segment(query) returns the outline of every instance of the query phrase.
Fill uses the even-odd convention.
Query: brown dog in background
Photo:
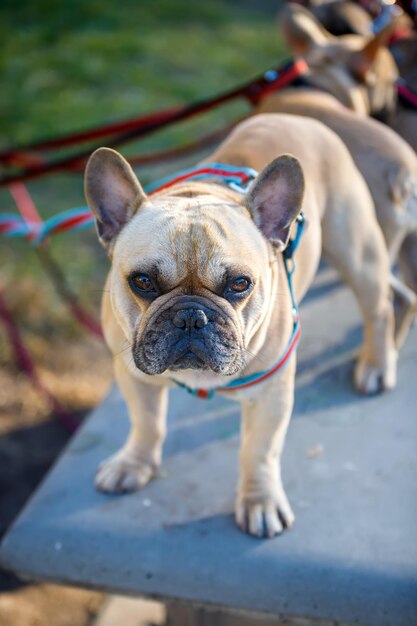
[[[377,101],[391,103],[392,91],[397,72],[392,66],[392,58],[383,45],[385,33],[366,40],[359,36],[337,38],[330,35],[305,8],[289,3],[283,10],[280,23],[287,44],[294,53],[304,55],[311,65],[305,88],[287,89],[266,97],[257,108],[257,112],[282,112],[313,117],[324,122],[341,137],[349,149],[356,164],[364,176],[373,197],[379,222],[384,233],[392,261],[398,260],[403,278],[413,293],[417,293],[417,157],[406,141],[386,126],[361,114],[369,112],[369,103]],[[408,324],[414,317],[415,296],[408,292],[397,310],[397,327],[403,331],[401,341],[406,337]],[[362,67],[362,74],[366,79],[364,84],[358,84],[357,67]],[[380,87],[375,91],[368,91],[368,81],[375,82]],[[388,57],[389,62],[385,67],[384,62]],[[417,115],[412,111],[416,123]]]
[[[310,11],[296,3],[287,3],[280,15],[280,25],[287,45],[294,54],[304,57],[307,61],[316,85],[334,96],[344,105],[360,114],[371,115],[384,121],[395,130],[417,151],[417,115],[416,111],[403,107],[398,99],[396,85],[400,67],[402,77],[410,81],[411,86],[417,87],[416,65],[417,61],[417,37],[412,37],[403,42],[399,42],[391,49],[395,56],[385,47],[393,28],[392,23],[376,35],[365,37],[358,35],[350,35],[335,37],[329,33]]]

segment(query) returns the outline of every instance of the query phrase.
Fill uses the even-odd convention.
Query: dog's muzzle
[[[235,325],[228,315],[216,305],[206,298],[181,296],[163,310],[152,316],[134,343],[133,356],[136,367],[147,374],[160,374],[166,370],[175,371],[189,369],[212,370],[218,374],[231,375],[242,369],[244,362],[241,347],[242,343]]]

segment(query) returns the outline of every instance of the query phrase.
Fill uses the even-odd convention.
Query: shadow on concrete
[[[15,429],[0,437],[0,539],[5,533],[26,502],[43,478],[67,442],[71,434],[51,415],[46,421],[40,424]],[[26,584],[12,574],[0,568],[0,591],[10,591]],[[78,418],[84,417],[85,413],[77,415]]]

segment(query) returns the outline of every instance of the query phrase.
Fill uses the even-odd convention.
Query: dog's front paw
[[[242,494],[238,496],[236,506],[236,523],[242,531],[258,537],[266,537],[271,538],[283,532],[284,528],[291,528],[294,522],[295,518],[292,510],[282,486],[274,489],[274,493],[263,498],[256,498]]]
[[[109,493],[122,493],[131,492],[140,489],[146,485],[154,475],[156,470],[152,464],[145,461],[136,459],[123,450],[101,463],[95,478],[95,485],[98,490]]]
[[[363,359],[359,359],[355,369],[354,381],[357,391],[362,394],[371,395],[394,389],[396,385],[397,377],[397,352],[393,349],[388,356],[384,365],[380,366],[372,364]]]

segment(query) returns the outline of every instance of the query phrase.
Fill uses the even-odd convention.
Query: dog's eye
[[[151,295],[156,293],[155,287],[151,279],[147,274],[139,273],[134,273],[129,277],[128,281],[132,290],[136,293],[140,295]]]
[[[230,279],[227,285],[225,292],[225,296],[230,298],[242,296],[246,295],[252,288],[252,283],[250,279],[244,276]]]
[[[239,278],[234,279],[232,283],[230,285],[230,290],[236,293],[241,293],[245,291],[249,288],[250,284],[250,282],[247,278],[243,277],[239,277]]]

